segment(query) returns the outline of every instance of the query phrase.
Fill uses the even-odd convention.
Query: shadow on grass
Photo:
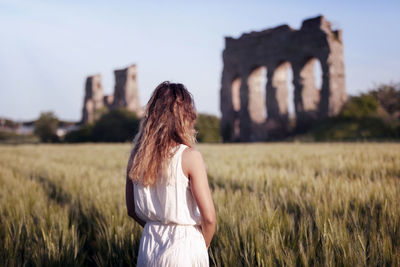
[[[58,205],[63,206],[72,202],[72,196],[62,188],[62,186],[54,182],[43,176],[32,176],[31,178],[34,180],[38,181],[41,185],[47,196],[50,200],[55,201]]]
[[[118,217],[116,213],[105,216],[96,206],[79,196],[74,197],[69,193],[63,189],[61,185],[44,176],[36,176],[30,178],[39,182],[49,200],[64,208],[68,209],[68,218],[59,218],[68,220],[68,227],[75,229],[81,245],[78,249],[77,261],[73,263],[76,266],[136,266],[138,248],[140,243],[140,232],[138,227],[132,227],[128,225],[121,220],[114,220],[113,217]],[[65,266],[70,265],[70,262],[59,262],[63,259],[47,259],[46,265],[51,266]]]

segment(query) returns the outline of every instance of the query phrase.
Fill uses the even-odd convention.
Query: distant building
[[[114,94],[110,95],[104,95],[101,77],[99,74],[87,77],[85,85],[85,93],[83,106],[81,124],[91,123],[98,119],[104,111],[120,107],[124,107],[131,111],[135,112],[139,117],[142,116],[143,111],[140,104],[138,92],[137,79],[137,69],[136,65],[132,65],[126,68],[114,71],[115,81]]]
[[[18,127],[15,133],[22,135],[27,135],[32,134],[34,133],[35,125],[35,121],[29,121],[27,122],[22,122],[18,123]]]
[[[13,121],[9,119],[4,118],[0,118],[0,132],[15,133],[13,134],[24,135],[30,135],[34,134],[35,126],[35,121],[24,121],[26,122],[20,121]],[[58,127],[56,133],[57,136],[61,138],[65,136],[68,132],[75,130],[77,130],[80,128],[79,124],[75,122],[65,121],[59,121]]]

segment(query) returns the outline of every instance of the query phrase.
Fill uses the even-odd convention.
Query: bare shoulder
[[[186,176],[190,178],[190,174],[196,169],[200,168],[204,168],[204,165],[203,158],[200,152],[196,148],[192,147],[188,147],[183,151],[182,158],[182,168]]]
[[[196,160],[202,160],[202,156],[200,152],[196,148],[192,147],[187,147],[183,152],[182,156],[189,161]]]

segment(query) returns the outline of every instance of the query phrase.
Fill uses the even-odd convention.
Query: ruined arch
[[[266,96],[267,72],[266,66],[258,66],[253,68],[248,77],[247,82],[249,103],[248,106],[249,115],[252,121],[256,123],[260,124],[265,122],[267,117]]]
[[[323,81],[323,73],[321,61],[319,59],[315,58],[314,63],[314,69],[315,87],[318,89],[316,90],[320,90],[322,89]]]
[[[296,122],[296,118],[295,103],[296,102],[295,95],[295,89],[293,83],[293,75],[292,64],[288,61],[281,61],[274,70],[272,77],[272,86],[275,90],[276,94],[277,103],[279,110],[280,117],[284,124],[287,124],[287,130],[292,130],[295,126]]]
[[[297,30],[293,29],[286,25],[258,32],[245,33],[237,39],[228,37],[225,40],[225,49],[223,53],[223,61],[224,65],[222,74],[221,95],[220,103],[222,116],[221,121],[221,129],[225,125],[233,124],[234,118],[231,97],[230,77],[234,73],[238,73],[241,79],[240,92],[241,109],[237,112],[240,120],[240,141],[261,141],[265,139],[283,138],[288,132],[288,84],[287,73],[281,70],[284,66],[291,65],[294,90],[294,111],[296,115],[296,129],[306,128],[316,120],[322,118],[338,114],[347,97],[345,87],[343,53],[342,35],[340,30],[332,30],[330,23],[322,16],[303,21],[301,28]],[[254,95],[253,84],[257,83],[254,77],[254,66],[266,66],[268,70],[267,74],[266,107],[268,115],[264,123],[257,115],[263,113],[252,100]],[[314,67],[316,58],[320,61],[322,72],[322,84],[320,90],[315,87]],[[224,137],[224,141],[233,141],[232,137]]]
[[[241,81],[240,77],[236,77],[232,82],[231,86],[232,102],[233,111],[238,112],[240,111],[240,93]]]
[[[288,116],[288,95],[289,95],[287,83],[287,69],[291,69],[291,65],[289,61],[284,61],[278,65],[274,70],[274,71],[272,75],[272,85],[275,90],[275,96],[277,100],[278,105],[279,113],[280,114],[284,116]]]
[[[321,105],[329,105],[327,97],[329,97],[326,93],[327,89],[329,91],[329,79],[327,64],[323,65],[322,60],[314,56],[306,56],[298,65],[296,83],[296,92],[298,101],[296,103],[296,130],[301,132],[306,130],[311,126],[313,122],[319,118],[324,117],[323,113],[321,109]],[[319,64],[320,68],[318,78],[316,75],[316,70]],[[317,85],[317,80],[320,80],[320,86]],[[325,104],[321,104],[325,100]]]
[[[243,121],[240,125],[248,132],[242,133],[242,139],[246,140],[248,136],[250,141],[260,141],[266,139],[266,132],[265,128],[267,117],[267,104],[266,100],[267,96],[266,91],[267,79],[268,81],[267,72],[268,74],[267,67],[262,65],[257,64],[250,68],[249,67],[249,72],[246,78],[247,83],[244,89],[245,91],[247,88],[247,110],[244,112],[242,112],[242,117],[249,120],[247,124]]]
[[[300,71],[300,76],[302,88],[301,93],[302,107],[302,111],[306,112],[309,111],[317,111],[320,99],[320,92],[321,88],[318,88],[316,83],[315,68],[315,64],[320,64],[318,59],[316,57],[312,57],[307,59],[302,67]]]
[[[233,114],[232,133],[231,134],[233,138],[233,141],[239,141],[240,139],[240,115],[239,117],[241,107],[240,94],[241,83],[242,83],[240,76],[236,76],[236,78],[232,80],[231,87],[232,102]]]

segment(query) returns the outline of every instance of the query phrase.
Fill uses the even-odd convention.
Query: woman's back
[[[154,186],[144,186],[139,183],[134,183],[135,209],[137,215],[143,220],[147,222],[157,222],[165,224],[196,225],[201,225],[201,218],[199,210],[190,190],[189,180],[182,171],[182,156],[183,152],[188,146],[181,144],[173,149],[174,154],[169,163],[166,173],[166,177],[159,178]]]
[[[138,216],[146,222],[141,241],[137,266],[209,266],[206,244],[201,231],[201,216],[199,210],[191,192],[188,179],[185,175],[182,169],[182,155],[187,146],[182,144],[174,148],[174,154],[169,163],[165,177],[160,177],[155,185],[151,186],[144,186],[139,183],[133,185],[134,189],[135,209]]]

